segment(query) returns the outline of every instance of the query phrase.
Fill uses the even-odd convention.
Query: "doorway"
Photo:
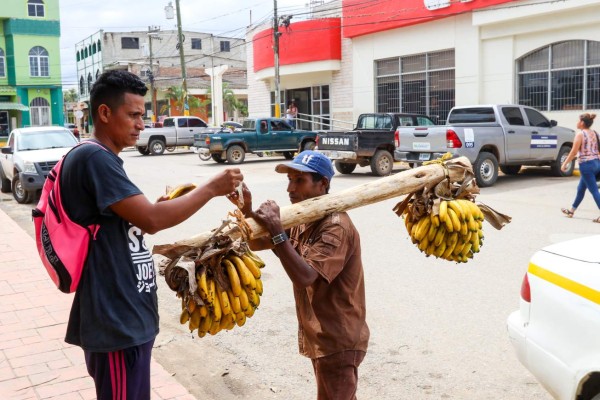
[[[0,137],[7,137],[9,132],[9,116],[8,111],[0,111]]]
[[[292,101],[294,101],[298,109],[298,114],[296,125],[297,129],[302,129],[307,130],[311,129],[311,118],[312,112],[310,99],[311,87],[306,88],[290,89],[285,92],[286,101],[285,104],[286,110]]]

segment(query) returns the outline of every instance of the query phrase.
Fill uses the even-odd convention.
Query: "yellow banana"
[[[209,297],[208,301],[209,301],[208,307],[212,312],[213,317],[213,321],[220,321],[222,314],[221,306],[220,305],[220,301],[217,299],[216,286],[215,282],[212,278],[207,281],[209,289]],[[212,303],[212,309],[210,308]]]
[[[263,268],[265,265],[264,261],[255,253],[252,250],[248,249],[246,253],[255,263],[259,268]]]
[[[248,297],[245,290],[242,290],[239,297],[240,302],[241,310],[245,312],[247,309],[251,307],[249,301]]]
[[[252,289],[256,289],[256,282],[254,277],[248,269],[242,260],[237,255],[231,255],[228,257],[230,261],[232,261],[236,268],[241,282],[245,287],[249,287]]]
[[[468,257],[471,249],[472,245],[470,242],[466,242],[464,246],[460,254],[461,254],[462,257]]]
[[[460,239],[459,239],[452,253],[455,256],[461,254],[463,247],[464,249],[465,242]]]
[[[438,258],[442,256],[446,249],[446,242],[441,242],[441,244],[436,247],[435,248],[434,253],[433,251],[434,256],[438,257]]]
[[[451,221],[452,221],[453,231],[459,232],[461,228],[461,223],[458,216],[452,208],[449,208],[448,210],[448,214]]]
[[[190,313],[193,313],[197,305],[193,299],[192,297],[189,297],[187,305],[187,308]]]
[[[432,220],[428,231],[427,236],[429,242],[432,243],[437,233],[437,229]]]
[[[476,232],[479,228],[477,223],[472,214],[469,215],[469,220],[467,221],[469,230],[472,232]]]
[[[246,320],[246,316],[244,312],[241,312],[236,314],[236,324],[241,327],[242,326],[245,324]]]
[[[183,309],[180,316],[180,322],[181,324],[185,324],[190,318],[190,316],[187,310],[185,309]]]
[[[454,200],[448,202],[448,207],[453,210],[456,214],[460,221],[463,221],[465,217],[465,213],[458,201]]]
[[[434,225],[436,229],[437,228],[440,226],[440,219],[438,215],[432,214],[431,213],[430,217],[432,225]]]
[[[435,246],[433,242],[430,242],[425,251],[426,255],[428,256],[433,254],[435,250]]]
[[[446,248],[443,253],[441,257],[442,258],[447,260],[451,260],[451,257],[456,243],[455,243],[452,245],[451,245],[447,243]]]
[[[185,183],[187,184],[183,184],[176,187],[168,193],[168,199],[171,200],[178,197],[182,196],[196,188],[196,185],[192,183]]]
[[[417,223],[417,229],[415,235],[416,240],[421,241],[426,237],[428,232],[431,221],[427,216],[423,216]]]
[[[439,208],[439,218],[442,222],[446,220],[448,216],[447,213],[448,202],[446,200],[442,200],[440,203]]]
[[[251,307],[256,308],[259,306],[260,302],[260,298],[253,289],[246,288],[246,291],[248,298]]]
[[[242,290],[239,276],[237,271],[235,267],[231,261],[227,259],[222,259],[221,264],[225,266],[230,283],[232,292],[235,296],[239,296],[239,295]]]
[[[235,316],[232,314],[228,314],[223,316],[220,322],[220,330],[228,330],[232,328],[232,324],[235,325]]]
[[[426,250],[429,245],[429,243],[426,236],[425,238],[424,236],[423,240],[420,241],[418,245],[419,250],[423,251],[422,252],[426,251]]]
[[[229,298],[230,307],[231,307],[233,313],[239,313],[242,311],[239,297],[234,295],[230,288],[228,291],[227,289],[227,294]]]
[[[190,331],[192,331],[196,329],[198,329],[200,322],[201,317],[200,312],[200,307],[197,307],[191,315],[189,323],[189,327]]]
[[[439,228],[438,229],[436,235],[433,241],[435,246],[438,247],[439,247],[442,242],[444,242],[444,241],[446,234],[446,230],[443,226]]]
[[[261,279],[256,279],[256,286],[257,284],[256,290],[256,292],[260,297],[263,293],[263,284]]]
[[[212,324],[212,317],[210,314],[201,319],[198,329],[199,333],[199,336],[202,332],[206,334],[210,328]]]
[[[213,319],[211,326],[208,332],[211,335],[215,335],[221,330],[220,327],[220,320],[215,320]]]
[[[198,273],[200,272],[196,273],[198,288],[198,293],[202,299],[203,301],[208,302],[208,286],[206,277],[206,273]]]
[[[217,284],[217,292],[220,303],[220,307],[223,315],[227,315],[232,313],[232,309],[230,305],[229,298],[227,292],[225,291]]]
[[[461,223],[460,230],[460,234],[464,236],[466,236],[469,231],[468,224],[467,222],[463,220]]]
[[[259,268],[253,260],[246,254],[243,254],[241,258],[244,263],[250,272],[251,272],[255,279],[259,279],[261,276],[261,272]]]
[[[198,307],[200,314],[201,317],[206,317],[208,314],[208,308],[204,305],[202,306],[198,306]]]
[[[247,318],[251,318],[254,314],[255,310],[255,308],[251,306],[249,306],[244,312]]]

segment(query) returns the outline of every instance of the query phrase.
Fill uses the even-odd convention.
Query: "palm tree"
[[[166,97],[169,101],[169,104],[173,102],[177,108],[183,110],[184,106],[184,94],[183,89],[179,86],[172,86],[167,89],[166,93]],[[188,105],[190,109],[194,108],[198,108],[206,106],[209,102],[208,100],[202,101],[196,97],[188,95]],[[166,112],[169,107],[168,104],[161,107],[160,113],[163,114]]]

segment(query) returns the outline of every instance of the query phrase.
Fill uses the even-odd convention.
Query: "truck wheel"
[[[522,166],[520,165],[507,165],[503,166],[500,166],[500,169],[504,174],[509,175],[514,175],[518,174],[521,169]]]
[[[26,204],[31,203],[33,197],[33,193],[29,192],[24,189],[21,181],[18,175],[14,177],[12,184],[12,188],[13,196],[19,204]]]
[[[479,187],[488,187],[493,185],[496,181],[498,177],[498,162],[496,157],[492,154],[488,152],[481,152],[478,156],[475,162],[473,167],[477,183]]]
[[[227,161],[231,164],[239,164],[243,162],[245,158],[245,152],[243,148],[241,146],[237,145],[233,145],[228,148],[226,153]]]
[[[285,159],[289,160],[293,159],[294,155],[294,153],[289,151],[285,151],[284,150],[283,155],[285,158]]]
[[[313,141],[308,141],[304,143],[302,149],[303,151],[310,150],[314,150],[316,146],[316,143]]]
[[[562,171],[561,166],[571,150],[571,146],[562,146],[559,151],[557,158],[551,165],[551,171],[554,176],[565,177],[572,176],[575,162],[572,161],[567,171]]]
[[[0,192],[5,193],[7,193],[11,192],[11,183],[9,179],[5,177],[4,172],[3,173],[1,166],[0,169],[0,177],[1,183]]]
[[[350,163],[344,163],[339,161],[335,161],[335,166],[336,170],[342,174],[351,174],[355,169],[357,165],[358,164]]]
[[[211,157],[215,162],[220,163],[220,164],[225,163],[226,160],[223,159],[220,154],[216,153],[214,154],[212,154]]]
[[[143,155],[149,155],[150,153],[150,152],[147,147],[138,147],[137,149],[140,154]]]
[[[388,151],[384,150],[377,150],[372,158],[370,163],[373,174],[379,176],[383,176],[391,174],[393,167],[394,162],[392,156]]]
[[[150,153],[154,155],[162,155],[164,152],[166,148],[165,142],[159,139],[154,139],[156,140],[152,140],[149,144]]]

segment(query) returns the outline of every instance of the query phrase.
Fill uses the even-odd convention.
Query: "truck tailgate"
[[[422,151],[427,152],[435,152],[446,151],[447,146],[446,139],[446,133],[447,127],[443,126],[427,126],[422,127],[410,127],[400,128],[399,143],[398,150],[409,152],[418,152]]]

